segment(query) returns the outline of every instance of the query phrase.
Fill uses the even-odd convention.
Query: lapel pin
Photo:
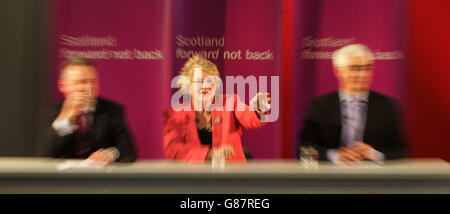
[[[221,118],[220,117],[216,117],[215,122],[217,124],[219,124],[221,122]]]

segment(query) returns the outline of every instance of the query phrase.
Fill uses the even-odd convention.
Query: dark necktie
[[[75,154],[76,158],[86,158],[89,156],[90,152],[90,148],[92,140],[92,136],[90,131],[91,127],[91,119],[92,115],[88,114],[81,114],[76,118],[75,122],[77,126],[77,130],[75,134]]]

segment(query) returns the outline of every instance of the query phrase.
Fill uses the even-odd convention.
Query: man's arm
[[[322,145],[321,141],[322,141],[320,133],[320,127],[319,122],[317,116],[318,112],[317,111],[318,104],[313,100],[314,101],[311,101],[306,111],[306,113],[304,119],[304,128],[301,134],[301,140],[300,145],[303,146],[311,146],[318,151],[320,160],[328,160],[327,155],[327,148]]]
[[[137,157],[135,148],[134,144],[126,127],[124,118],[123,109],[120,107],[112,113],[113,132],[114,146],[117,150],[119,156],[117,161],[122,162],[131,162],[135,161]]]
[[[54,106],[48,106],[50,107],[45,107],[40,110],[39,118],[38,123],[38,135],[36,145],[36,156],[51,157],[59,158],[60,157],[65,157],[68,146],[69,146],[73,143],[72,138],[72,133],[68,132],[58,132],[58,128],[52,126],[54,123],[58,113],[58,109]]]
[[[385,119],[387,122],[387,126],[385,130],[384,137],[385,141],[383,142],[383,146],[380,148],[375,148],[379,151],[384,154],[387,160],[394,159],[402,158],[406,157],[409,152],[410,148],[405,139],[405,134],[404,129],[402,112],[400,110],[400,105],[396,101],[391,99],[389,105],[386,109],[385,114]]]

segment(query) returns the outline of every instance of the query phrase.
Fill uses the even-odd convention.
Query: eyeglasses
[[[373,64],[367,64],[365,65],[352,65],[348,66],[349,70],[352,71],[369,71],[373,70],[374,66]]]

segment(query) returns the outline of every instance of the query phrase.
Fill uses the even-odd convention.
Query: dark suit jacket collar
[[[330,119],[335,123],[340,125],[341,123],[341,109],[339,95],[338,91],[337,91],[330,93],[329,99],[330,99],[328,103],[329,103],[328,109],[329,109],[331,117]]]
[[[108,110],[107,107],[107,102],[104,98],[100,97],[98,97],[96,105],[96,109],[94,114],[93,133],[95,141],[93,142],[96,143],[101,142],[102,137],[106,132],[107,114],[106,114]]]
[[[359,99],[366,102],[367,103],[368,103],[369,97],[370,93],[371,95],[370,91],[368,91],[362,94],[361,96],[357,97],[353,97],[346,92],[342,90],[338,90],[338,94],[340,102],[341,102],[348,99],[355,98]]]
[[[106,113],[107,109],[106,108],[107,103],[106,105],[106,101],[107,102],[104,98],[99,96],[97,99],[96,107],[95,111],[95,115],[98,115]]]
[[[376,127],[377,121],[376,115],[377,115],[378,96],[377,93],[370,90],[369,93],[369,100],[367,110],[366,121],[364,131],[364,141],[367,141],[366,137],[368,136],[367,133],[369,131]],[[340,129],[338,133],[341,134],[341,108],[338,90],[329,94],[329,105],[328,110],[330,111],[331,121],[339,125]]]
[[[364,132],[364,141],[367,142],[367,136],[368,131],[372,130],[375,128],[377,128],[377,120],[380,119],[376,116],[380,114],[377,113],[377,111],[379,103],[379,98],[375,92],[371,91],[370,90],[369,99],[369,103],[367,108],[366,119],[365,127]]]

